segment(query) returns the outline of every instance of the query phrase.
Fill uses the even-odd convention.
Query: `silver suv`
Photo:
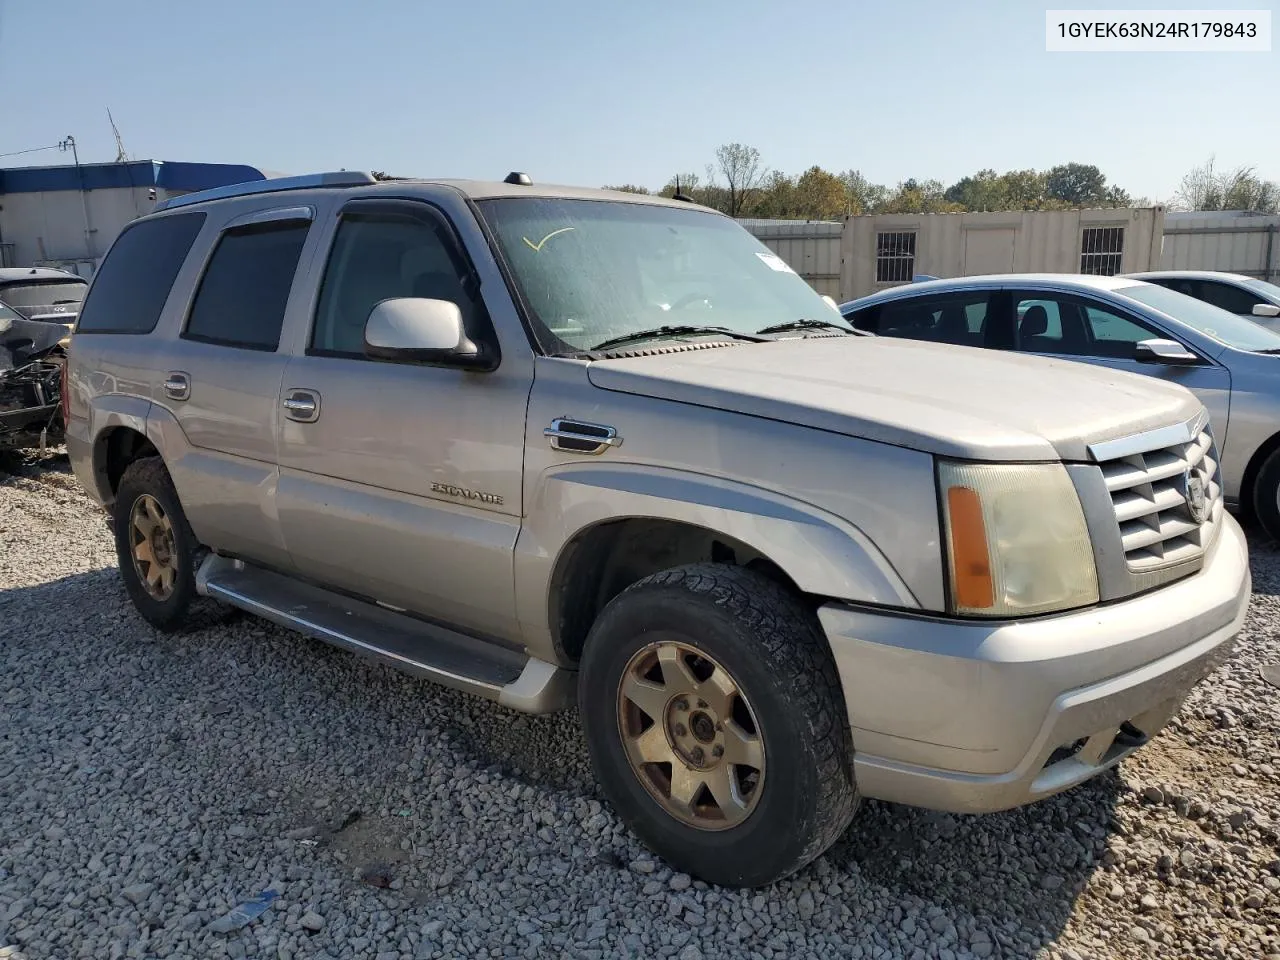
[[[974,352],[957,363],[958,348],[852,335],[832,306],[733,220],[682,200],[535,185],[521,173],[500,182],[390,181],[345,172],[245,185],[169,200],[122,232],[93,281],[72,341],[65,399],[69,450],[79,482],[112,512],[122,581],[141,615],[161,631],[179,627],[194,601],[213,599],[523,712],[579,706],[594,767],[606,796],[639,837],[677,868],[723,885],[763,885],[821,855],[848,824],[862,796],[970,813],[1008,808],[1054,794],[1110,767],[1154,736],[1231,646],[1251,595],[1245,541],[1224,505],[1206,408],[1181,386],[1059,361]],[[1131,544],[1120,529],[1151,498],[1163,510],[1142,544]]]

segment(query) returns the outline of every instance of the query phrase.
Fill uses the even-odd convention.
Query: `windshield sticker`
[[[782,259],[776,255],[771,253],[756,252],[756,256],[765,264],[775,271],[794,273],[796,272]]]
[[[539,253],[546,241],[555,236],[575,229],[574,227],[568,226],[553,231],[542,238],[536,245],[526,237],[521,238],[530,248]]]

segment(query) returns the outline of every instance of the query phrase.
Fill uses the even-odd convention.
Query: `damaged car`
[[[68,334],[62,325],[27,319],[0,302],[0,450],[38,447],[43,450],[49,443],[61,443],[63,423],[60,410],[61,379],[65,357],[64,340]]]

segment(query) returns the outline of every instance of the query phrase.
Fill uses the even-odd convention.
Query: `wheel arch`
[[[530,503],[530,520],[520,536],[516,557],[517,601],[533,647],[543,643],[560,663],[575,663],[593,621],[609,600],[629,584],[663,568],[708,560],[760,570],[800,595],[904,608],[919,608],[917,599],[875,545],[857,527],[822,510],[777,493],[709,476],[621,464],[604,467],[575,467],[542,479]]]

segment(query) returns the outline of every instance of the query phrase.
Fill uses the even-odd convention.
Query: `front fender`
[[[551,649],[550,612],[551,579],[562,551],[581,533],[601,523],[631,518],[670,520],[708,529],[746,544],[773,561],[806,593],[853,602],[918,609],[919,601],[874,543],[859,528],[820,508],[756,487],[703,474],[635,464],[566,464],[543,473],[531,495],[527,510],[528,518],[516,543],[515,570],[518,613],[529,647]]]

